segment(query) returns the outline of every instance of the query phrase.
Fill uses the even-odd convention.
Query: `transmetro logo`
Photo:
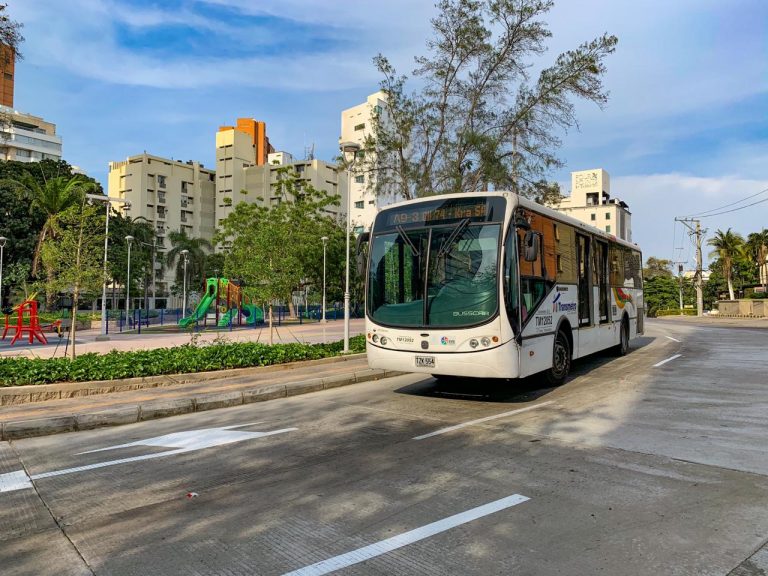
[[[577,309],[577,303],[564,303],[559,301],[563,293],[558,292],[552,302],[552,313],[561,312],[566,312],[564,313],[575,312]]]

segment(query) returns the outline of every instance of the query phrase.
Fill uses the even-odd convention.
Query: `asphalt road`
[[[768,567],[768,389],[767,330],[705,327],[667,322],[648,322],[646,336],[633,342],[632,352],[624,358],[597,356],[575,363],[573,376],[562,387],[544,390],[536,379],[510,384],[462,384],[440,391],[431,378],[409,375],[286,399],[106,429],[0,443],[0,573],[4,575],[280,575],[284,574],[567,575],[758,575]]]

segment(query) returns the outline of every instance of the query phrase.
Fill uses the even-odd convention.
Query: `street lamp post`
[[[323,245],[323,283],[322,306],[322,318],[321,322],[326,324],[326,244],[329,239],[326,235],[321,238]]]
[[[346,223],[345,229],[346,235],[345,282],[344,305],[344,338],[343,353],[349,352],[350,310],[350,290],[349,286],[350,280],[350,229],[351,217],[350,200],[352,184],[352,170],[356,160],[357,154],[360,149],[360,144],[353,142],[341,142],[340,147],[343,154],[346,165],[347,176]]]
[[[134,237],[128,234],[125,238],[128,247],[127,262],[127,269],[126,292],[126,328],[128,325],[128,321],[130,309],[130,275],[131,253],[131,247]]]
[[[2,294],[3,266],[4,247],[5,247],[7,241],[7,237],[0,236],[0,309],[2,306],[3,301]]]
[[[101,317],[101,333],[96,340],[109,340],[107,333],[108,329],[107,321],[108,322],[106,309],[108,273],[107,269],[108,263],[107,254],[108,256],[109,224],[110,210],[112,202],[121,203],[127,207],[131,207],[131,202],[127,200],[119,198],[114,198],[98,194],[85,194],[89,200],[96,201],[105,202],[106,206],[105,237],[104,247],[103,270],[104,280],[103,278],[102,294]]]
[[[189,250],[185,249],[180,252],[183,258],[183,296],[182,317],[186,317],[187,299],[187,293],[186,289],[187,281],[187,266]]]

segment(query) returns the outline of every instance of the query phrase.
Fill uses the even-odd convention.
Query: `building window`
[[[7,72],[4,73],[4,78],[7,80],[11,80],[13,79],[13,75]]]
[[[363,123],[355,125],[354,130],[357,131],[364,130],[365,126],[365,123]]]
[[[357,201],[354,203],[354,207],[357,209],[363,209],[364,207],[364,201]]]
[[[556,262],[557,272],[559,273],[563,273],[562,258],[560,254],[556,255]]]
[[[590,214],[590,217],[591,221],[595,221],[596,219],[596,215],[597,214],[594,213]]]
[[[593,206],[598,205],[599,201],[599,197],[598,193],[588,193],[586,194],[587,206]]]
[[[611,226],[609,225],[608,224],[605,228],[605,230],[607,233],[611,233]]]
[[[161,188],[166,188],[166,176],[162,175],[158,175],[157,178],[158,187]]]
[[[165,203],[166,199],[166,196],[164,192],[158,192],[158,197],[157,199],[159,203]]]
[[[368,204],[371,205],[375,205],[375,200],[369,200]]]
[[[610,220],[610,213],[606,213],[605,215],[605,219],[608,220]]]
[[[557,224],[553,224],[554,237],[558,243],[560,240],[560,232],[558,227]]]
[[[361,184],[364,183],[365,179],[364,175],[358,175],[356,176],[355,177],[355,183]]]

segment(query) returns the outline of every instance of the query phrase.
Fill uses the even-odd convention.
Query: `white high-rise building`
[[[375,175],[362,171],[358,165],[353,177],[350,189],[350,217],[354,231],[358,233],[365,230],[369,230],[380,207],[384,204],[391,202],[382,195],[376,196],[372,190],[375,185]],[[341,133],[340,142],[354,142],[363,147],[366,137],[374,135],[374,113],[385,114],[386,108],[386,95],[382,90],[368,96],[365,102],[341,112]]]
[[[610,176],[604,169],[591,169],[571,173],[572,184],[571,195],[562,199],[556,209],[588,224],[596,227],[623,240],[632,242],[631,221],[631,214],[626,203],[618,198],[611,198],[610,191]]]

